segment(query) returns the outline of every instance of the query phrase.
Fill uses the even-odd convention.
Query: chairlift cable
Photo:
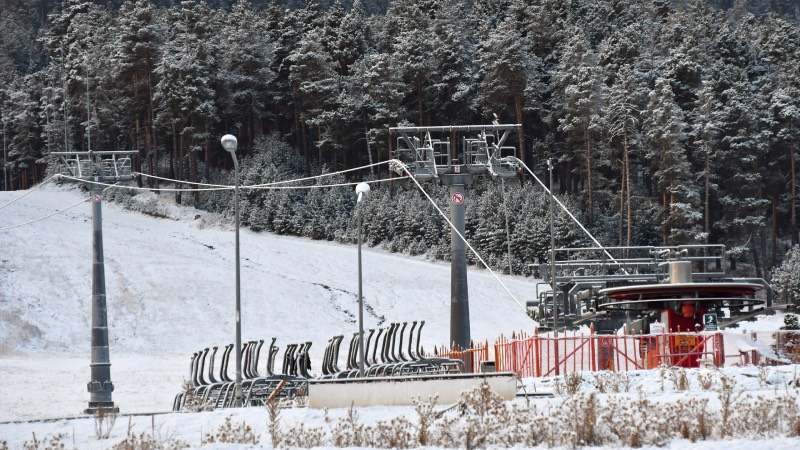
[[[52,180],[53,178],[61,176],[59,174],[55,174],[38,184],[32,189],[28,190],[27,192],[20,196],[1,206],[0,205],[0,210],[14,203],[19,200],[35,191],[45,184]]]
[[[527,309],[514,295],[502,281],[474,248],[458,230],[441,209],[424,189],[416,178],[417,177],[412,176],[405,165],[400,161],[396,159],[388,161],[395,163],[405,171],[418,188],[443,218],[449,226],[459,237],[472,252],[476,257],[512,298],[525,312]]]
[[[88,197],[70,206],[45,216],[37,218],[27,222],[0,228],[0,231],[3,231],[28,225],[41,221],[66,211],[90,200],[92,198]],[[22,198],[37,189],[31,189],[30,191],[7,204],[2,206],[4,207]],[[37,188],[47,182],[51,179],[60,175],[56,174],[38,185],[37,184]],[[108,188],[104,189],[104,191],[114,186],[113,184]]]
[[[605,248],[581,223],[551,191],[533,172],[524,162],[519,159],[514,157],[509,157],[526,170],[539,184],[546,192],[547,194],[552,196],[555,201],[581,229],[599,248],[603,249],[603,251],[612,261],[617,262],[617,261]],[[627,271],[625,271],[626,275]]]

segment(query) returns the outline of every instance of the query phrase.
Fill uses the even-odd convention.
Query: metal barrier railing
[[[523,334],[508,339],[502,336],[495,342],[495,368],[499,371],[512,371],[523,377],[536,377],[562,375],[573,372],[606,370],[625,371],[652,369],[663,365],[681,367],[698,367],[702,364],[711,364],[719,367],[725,364],[724,343],[721,331],[695,333],[669,333],[654,335],[580,335],[576,333],[558,336],[549,334],[528,336]]]

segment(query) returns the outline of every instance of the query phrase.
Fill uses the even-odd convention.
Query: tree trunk
[[[662,225],[662,241],[665,245],[669,245],[668,239],[667,223],[669,219],[669,205],[667,199],[667,192],[662,190],[662,206],[664,213],[664,217]]]
[[[624,239],[623,241],[624,231],[624,177],[621,182],[619,210],[619,234],[618,239],[619,243],[618,244],[620,247],[624,245]]]
[[[153,79],[152,66],[149,56],[147,60],[148,76],[147,80],[148,88],[148,117],[146,135],[146,140],[152,130],[152,136],[149,141],[150,147],[148,148],[149,168],[150,174],[154,176],[158,176],[158,149],[156,139],[156,128],[154,116],[153,93]],[[147,181],[149,185],[158,189],[160,181],[156,178],[151,178]],[[160,192],[156,189],[156,193]]]
[[[318,148],[318,159],[320,172],[323,168],[324,163],[323,158],[323,149],[321,145],[317,144]],[[317,140],[318,143],[321,142],[321,133],[319,125],[318,124],[315,128]]]
[[[182,154],[181,154],[183,143],[183,135],[181,132],[180,138],[177,136],[176,125],[174,121],[172,121],[172,129],[173,145],[171,163],[172,178],[176,180],[181,180],[181,164]],[[181,193],[179,189],[182,187],[180,183],[176,181],[175,185],[177,189],[175,193],[175,200],[177,204],[181,204]]]
[[[132,169],[137,172],[142,172],[142,166],[140,154],[141,150],[141,118],[137,115],[135,120],[134,131],[134,148],[137,152],[137,157],[135,160],[135,164]]]
[[[752,239],[750,247],[752,257],[756,272],[756,278],[763,278],[763,274],[760,260],[757,247],[757,241],[761,239]]]
[[[514,101],[515,109],[515,113],[518,124],[523,125],[523,119],[524,121],[522,106],[522,99],[519,93],[522,89],[515,89]],[[522,127],[519,132],[519,140],[520,152],[523,156],[525,153],[525,142],[524,127]]]
[[[369,135],[369,131],[366,120],[364,120],[364,132],[365,136],[366,148],[368,158],[368,162],[370,166],[370,174],[374,179],[375,173],[373,163],[373,158],[371,153],[371,149]],[[362,117],[363,120],[363,114]],[[357,163],[360,164],[360,162]]]
[[[772,206],[771,246],[771,256],[769,266],[771,271],[777,264],[777,210],[778,198],[777,193],[773,193]]]
[[[301,145],[306,161],[306,176],[310,176],[310,158],[308,152],[308,148],[306,138],[306,126],[304,121],[299,118],[296,113],[297,120],[295,120],[299,121],[301,136]]]
[[[584,138],[586,145],[586,171],[587,175],[586,186],[587,194],[588,224],[590,227],[594,224],[593,207],[593,191],[592,168],[592,147],[591,142],[590,119],[586,118],[584,126]]]
[[[206,129],[206,136],[204,146],[204,172],[203,176],[207,181],[209,177],[209,169],[211,166],[211,146],[210,131],[207,123],[205,127]]]
[[[418,76],[417,79],[416,84],[418,96],[418,103],[417,101],[418,106],[419,124],[421,126],[425,126],[424,121],[424,108],[423,95],[422,82]]]
[[[630,172],[628,152],[628,145],[627,132],[624,136],[623,153],[623,192],[625,196],[626,204],[626,217],[627,221],[626,238],[626,245],[631,247],[632,235],[632,222],[631,205],[630,182]]]
[[[791,181],[790,185],[791,195],[791,236],[793,246],[800,243],[800,231],[798,230],[797,219],[797,198],[798,200],[797,185],[796,168],[795,151],[796,143],[793,142],[790,148],[790,163]]]
[[[705,190],[704,221],[705,243],[707,246],[710,242],[710,169],[710,150],[706,146],[705,173]]]

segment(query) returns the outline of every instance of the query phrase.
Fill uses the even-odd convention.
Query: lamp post
[[[362,199],[370,190],[369,184],[363,182],[356,185],[357,201],[358,239],[358,298],[359,312],[358,316],[359,326],[359,377],[363,377],[365,370],[365,346],[364,337],[363,314],[362,276],[362,258],[361,254],[362,238],[362,218],[361,209],[358,205]]]
[[[235,287],[236,292],[235,313],[235,323],[236,331],[235,340],[236,362],[236,374],[234,396],[235,394],[235,406],[239,407],[243,406],[242,397],[242,367],[241,322],[241,300],[240,277],[240,255],[239,232],[239,180],[238,161],[236,155],[236,151],[238,142],[236,137],[227,133],[221,139],[221,143],[224,149],[231,154],[234,163],[235,173],[235,196],[234,200],[235,220],[235,244],[236,276]]]

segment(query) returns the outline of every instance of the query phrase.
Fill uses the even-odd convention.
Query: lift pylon
[[[471,347],[467,270],[466,245],[462,238],[465,234],[465,210],[467,198],[466,188],[472,184],[474,176],[482,175],[505,178],[517,176],[518,162],[516,148],[505,143],[513,131],[521,132],[521,124],[495,124],[489,125],[445,126],[429,127],[391,127],[389,133],[398,135],[392,170],[401,175],[409,174],[419,181],[437,180],[443,184],[449,186],[451,232],[451,305],[450,344],[465,349]],[[455,142],[460,142],[460,149],[452,147]]]
[[[77,151],[75,152],[53,152],[60,160],[59,173],[72,177],[89,184],[92,201],[93,223],[93,253],[92,312],[90,380],[87,384],[90,398],[86,414],[115,413],[119,411],[112,399],[113,386],[110,373],[110,360],[103,250],[102,225],[102,183],[111,183],[132,180],[131,157],[136,151]]]

